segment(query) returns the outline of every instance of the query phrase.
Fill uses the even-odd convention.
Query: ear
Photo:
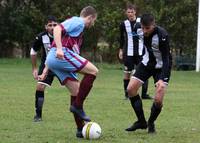
[[[45,29],[46,31],[48,27],[46,26],[48,25],[45,25]]]
[[[89,20],[92,20],[93,18],[92,14],[91,16],[90,14],[88,17]]]

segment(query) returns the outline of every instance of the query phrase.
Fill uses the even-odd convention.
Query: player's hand
[[[63,49],[57,49],[56,53],[56,57],[59,59],[63,60],[64,58],[64,54],[62,50]]]
[[[162,89],[166,87],[166,85],[163,80],[159,80],[156,82],[156,86],[158,89]]]
[[[120,60],[124,59],[123,58],[123,50],[121,48],[119,51],[119,55],[118,55]]]
[[[42,81],[46,79],[47,75],[46,73],[41,73],[43,74],[39,75],[37,80]]]
[[[39,79],[38,78],[38,70],[36,68],[32,70],[32,73],[35,80]]]

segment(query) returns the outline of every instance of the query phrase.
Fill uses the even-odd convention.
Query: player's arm
[[[38,77],[37,60],[37,52],[40,48],[41,44],[40,38],[38,36],[35,38],[35,42],[34,40],[33,45],[30,51],[30,54],[32,66],[32,72],[34,79],[37,79]]]
[[[37,65],[37,52],[34,51],[32,47],[31,49],[31,52],[30,52],[32,67],[32,72],[34,79],[37,79],[38,74]]]
[[[163,80],[165,83],[166,79],[167,81],[170,75],[170,69],[171,71],[170,66],[171,68],[170,63],[171,63],[170,60],[170,50],[169,43],[169,39],[168,35],[166,35],[161,38],[160,47],[159,47],[161,52],[163,63],[163,65],[161,73],[161,78],[160,76],[161,80]]]
[[[123,26],[124,25],[120,24],[120,29],[119,27],[120,31],[120,37],[119,41],[120,45],[119,50],[119,56],[118,54],[119,58],[120,59],[122,60],[123,58],[123,52],[124,38],[124,32],[123,34],[124,30]]]
[[[56,55],[56,57],[60,59],[64,59],[64,54],[62,50],[62,46],[61,37],[62,29],[60,25],[59,25],[55,27],[53,32],[54,38],[55,43],[57,48]]]
[[[48,68],[46,64],[44,70],[43,68],[43,73],[42,74],[38,76],[38,80],[41,81],[46,79],[49,69]]]

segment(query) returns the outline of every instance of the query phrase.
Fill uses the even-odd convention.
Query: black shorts
[[[133,76],[135,78],[139,80],[144,83],[144,81],[148,80],[152,75],[154,79],[154,83],[155,83],[159,80],[161,76],[161,71],[162,73],[161,69],[150,68],[146,66],[145,66],[141,63],[139,63],[136,69],[136,71]],[[169,77],[166,77],[168,78],[163,81],[167,84],[168,84],[170,78],[170,74]]]
[[[53,72],[49,70],[47,76],[45,80],[37,82],[45,85],[51,86],[51,85],[53,81],[55,76],[56,76]],[[43,70],[45,67],[44,63],[43,65],[42,63],[39,68],[38,75],[41,75],[43,71]]]
[[[133,70],[134,70],[141,60],[141,57],[139,56],[125,56],[123,57],[124,67],[124,71],[131,72]]]

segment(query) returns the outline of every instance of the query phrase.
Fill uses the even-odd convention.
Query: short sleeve
[[[84,23],[82,18],[78,17],[73,17],[69,19],[68,19],[61,23],[61,26],[64,31],[69,35],[73,37],[76,37],[80,35],[83,31],[84,27]]]

